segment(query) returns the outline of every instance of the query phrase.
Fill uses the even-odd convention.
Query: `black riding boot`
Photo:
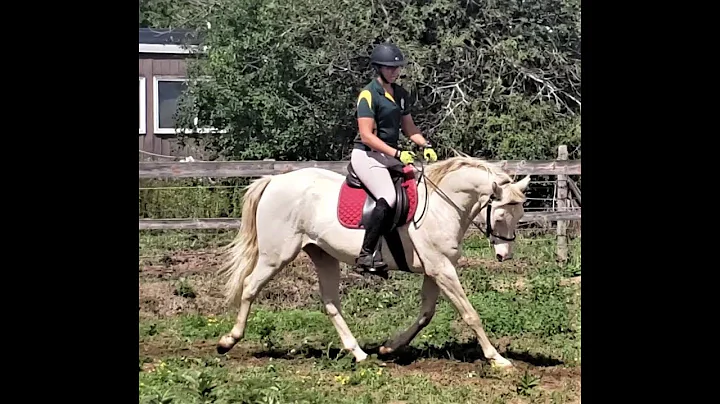
[[[373,256],[382,235],[388,228],[392,218],[390,214],[391,209],[384,198],[380,198],[377,202],[375,207],[371,215],[370,220],[366,228],[363,242],[360,254],[356,260],[356,265],[362,270],[387,278],[387,273],[386,269],[387,265],[384,261],[380,252],[374,257]]]

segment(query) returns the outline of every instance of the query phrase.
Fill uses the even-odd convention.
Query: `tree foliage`
[[[205,23],[208,17],[219,10],[217,6],[225,0],[139,0],[139,26],[147,28],[163,28],[167,29],[176,28],[197,28]]]
[[[497,0],[493,1],[441,0],[208,0],[203,22],[196,15],[191,25],[201,29],[207,51],[189,64],[190,83],[179,110],[178,122],[184,126],[212,126],[226,131],[202,136],[205,145],[225,158],[240,159],[275,158],[281,160],[338,160],[347,158],[356,129],[354,106],[358,92],[372,77],[368,59],[374,44],[387,40],[397,43],[411,61],[400,81],[414,98],[413,117],[425,135],[437,144],[442,155],[452,148],[480,157],[506,159],[555,159],[557,145],[566,143],[579,159],[581,95],[580,40],[580,0]]]

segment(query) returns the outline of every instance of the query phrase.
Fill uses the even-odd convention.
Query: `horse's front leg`
[[[483,351],[485,358],[488,359],[493,367],[508,368],[512,367],[512,363],[500,355],[489,340],[483,328],[478,314],[469,301],[460,282],[456,269],[453,265],[445,256],[440,257],[433,257],[426,266],[426,275],[434,279],[437,284],[444,295],[450,300],[465,322],[475,333]]]
[[[431,320],[434,315],[439,294],[439,287],[431,277],[424,276],[421,292],[421,307],[419,315],[413,324],[407,329],[380,347],[379,352],[382,354],[389,354],[401,347],[408,345],[415,337]]]

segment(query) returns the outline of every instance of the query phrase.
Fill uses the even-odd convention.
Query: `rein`
[[[492,228],[491,219],[492,207],[492,203],[495,199],[494,195],[490,194],[489,199],[483,205],[480,210],[487,208],[486,212],[485,229],[483,229],[473,220],[470,222],[493,243],[494,239],[498,239],[510,242],[515,240],[516,236],[514,231],[512,237],[508,238],[495,234]],[[425,201],[422,213],[417,221],[413,220],[413,222],[417,228],[419,222],[425,214],[427,210],[429,198],[427,190],[427,183],[429,182],[444,199],[459,211],[461,210],[440,188],[426,177],[424,175],[424,158],[419,158],[421,169],[419,169],[413,165],[413,166],[420,174],[418,178],[418,182],[424,178],[425,194]]]

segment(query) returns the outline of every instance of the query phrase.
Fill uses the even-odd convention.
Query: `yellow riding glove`
[[[437,161],[437,155],[433,148],[429,147],[428,147],[423,150],[423,155],[425,159],[431,162]]]
[[[410,164],[414,162],[415,154],[414,152],[410,151],[401,151],[398,156],[399,160],[404,164]]]

